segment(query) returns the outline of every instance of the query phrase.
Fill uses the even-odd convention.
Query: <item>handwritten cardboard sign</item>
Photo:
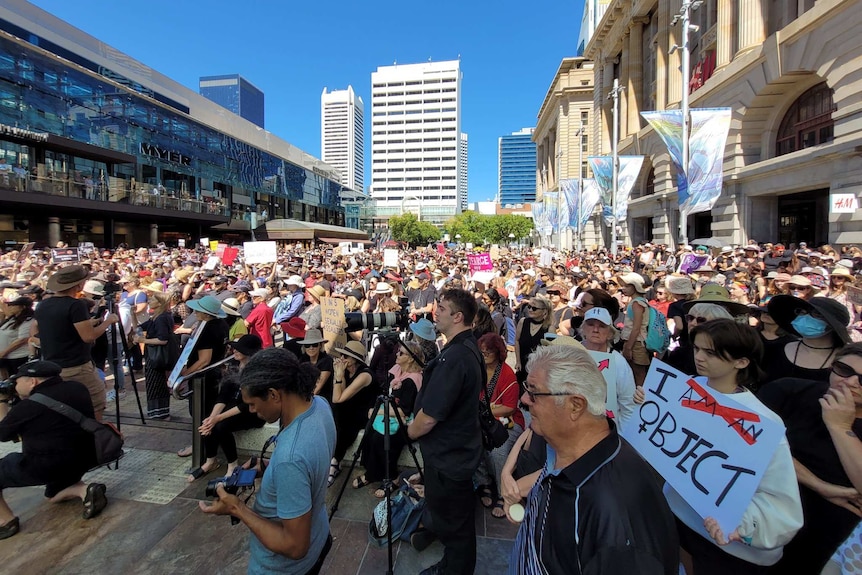
[[[784,426],[779,422],[759,415],[746,406],[712,390],[702,380],[698,381],[657,360],[652,361],[644,386],[646,399],[621,432],[629,442],[702,518],[715,517],[725,534],[737,528],[785,432]]]
[[[493,270],[493,263],[489,253],[481,253],[477,254],[467,254],[469,269],[470,273]]]
[[[275,241],[259,241],[257,242],[244,242],[244,249],[245,263],[250,264],[261,264],[277,262],[278,258],[277,253],[277,246]]]
[[[320,301],[321,309],[321,326],[324,337],[329,342],[325,344],[325,348],[328,353],[337,347],[343,348],[346,343],[344,308],[344,299],[325,297]]]

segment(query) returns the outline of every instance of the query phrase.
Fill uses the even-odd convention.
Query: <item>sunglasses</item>
[[[527,309],[532,310],[530,311],[542,310],[543,308],[531,305],[532,304],[528,304],[526,305]]]
[[[316,343],[312,344],[301,344],[301,347],[304,348],[314,348],[319,347],[320,344],[319,343]]]
[[[848,378],[856,377],[856,383],[862,383],[862,374],[857,372],[847,364],[840,361],[834,361],[831,367],[832,372],[842,378]]]
[[[554,291],[548,290],[546,293],[549,295],[561,295],[561,292],[559,291]]]
[[[811,286],[802,286],[794,284],[788,284],[788,288],[791,290],[797,290],[801,291],[811,289]]]
[[[685,320],[690,323],[695,321],[698,323],[703,323],[708,321],[705,317],[694,316],[690,314],[685,315]]]
[[[570,396],[576,394],[564,392],[539,392],[533,391],[529,385],[525,382],[523,386],[525,392],[528,396],[531,402],[535,403],[537,397],[548,396]]]
[[[815,311],[810,311],[806,309],[802,308],[798,308],[793,311],[795,316],[807,315],[811,315],[813,318],[823,320],[823,316],[819,313]]]

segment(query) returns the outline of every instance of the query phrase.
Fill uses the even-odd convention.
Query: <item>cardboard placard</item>
[[[35,242],[30,242],[24,244],[19,252],[18,256],[16,261],[20,263],[24,261],[28,256],[30,252],[33,248],[35,246]]]
[[[335,348],[343,348],[347,341],[344,329],[345,325],[344,310],[344,300],[339,298],[323,297],[320,302],[321,308],[321,327],[323,332],[324,338],[329,341],[324,345],[328,354]]]
[[[221,255],[221,260],[224,265],[228,266],[232,266],[238,254],[239,249],[235,247],[226,247],[223,251]]]
[[[702,377],[696,380],[657,360],[653,360],[643,387],[647,399],[622,429],[622,434],[638,452],[680,495],[702,518],[714,517],[726,535],[737,528],[785,432],[785,428],[780,422],[759,415],[746,406],[709,388]]]
[[[179,239],[178,240],[178,247],[183,248],[185,247],[186,243],[185,239],[181,238]]]
[[[207,237],[200,238],[200,244],[205,247],[207,247],[209,244],[209,239],[208,237]]]
[[[52,248],[51,252],[54,263],[78,263],[80,260],[80,255],[77,248]]]
[[[854,286],[850,285],[846,286],[847,294],[847,299],[852,303],[858,305],[862,305],[862,288]]]
[[[398,268],[399,264],[398,257],[398,250],[389,248],[384,250],[384,266],[391,268]]]
[[[210,256],[207,261],[203,266],[205,270],[214,270],[218,266],[221,261],[218,256]]]
[[[590,355],[593,357],[600,372],[603,376],[607,385],[606,410],[611,412],[616,416],[619,412],[619,404],[617,395],[616,380],[616,364],[611,353],[605,353],[588,350]]]
[[[257,242],[244,242],[244,255],[246,264],[257,264],[274,263],[278,261],[277,252],[277,246],[275,241],[261,241]]]

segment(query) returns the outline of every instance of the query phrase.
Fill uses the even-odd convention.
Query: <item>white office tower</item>
[[[321,96],[321,151],[323,161],[336,168],[341,173],[341,183],[345,186],[361,192],[364,186],[364,103],[355,93],[351,85],[345,90],[334,90],[328,93],[325,87]]]
[[[423,220],[439,225],[460,211],[466,200],[466,161],[461,163],[461,81],[460,60],[379,67],[372,75],[372,172],[371,195],[376,201],[376,216],[383,219],[409,211],[415,213]]]
[[[468,201],[468,136],[465,132],[460,134],[458,157],[458,195],[460,211],[467,211]]]

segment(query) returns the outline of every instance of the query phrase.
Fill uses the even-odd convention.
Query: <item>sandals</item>
[[[371,482],[367,479],[365,475],[362,475],[354,479],[351,486],[355,489],[359,489],[368,486]]]
[[[87,486],[85,498],[83,502],[83,519],[91,519],[97,516],[104,510],[107,505],[106,490],[106,485],[99,483],[92,483]]]
[[[188,480],[189,484],[209,473],[216,470],[220,467],[220,462],[216,461],[214,466],[208,470],[204,470],[202,466],[196,468],[191,471]]]
[[[192,446],[187,446],[177,452],[177,456],[178,456],[182,458],[186,457],[190,457],[193,453],[193,450]]]
[[[491,508],[494,503],[494,495],[489,485],[481,485],[476,489],[480,499],[480,502],[484,508]]]
[[[504,505],[504,501],[502,498],[498,498],[494,504],[491,513],[493,517],[500,519],[505,517]]]
[[[331,463],[330,466],[328,478],[327,483],[327,487],[331,487],[334,483],[336,478],[340,475],[341,471],[340,466],[336,463]]]

